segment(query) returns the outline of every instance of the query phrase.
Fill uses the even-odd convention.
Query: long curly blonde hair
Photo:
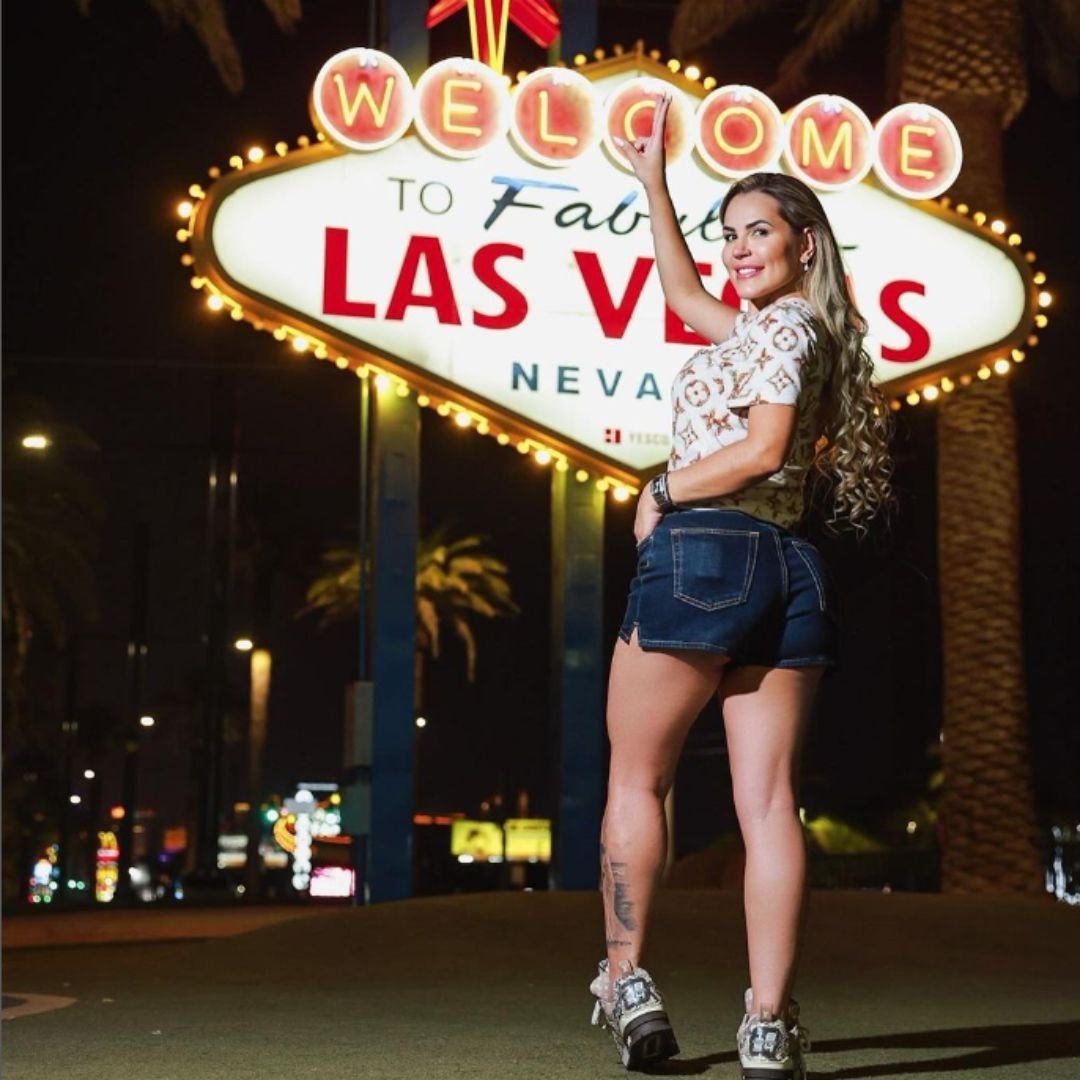
[[[818,330],[816,348],[828,371],[822,402],[822,435],[814,461],[815,471],[830,483],[832,490],[831,524],[846,521],[862,536],[870,520],[891,508],[893,462],[889,447],[893,423],[886,398],[872,381],[873,364],[863,344],[868,325],[853,303],[847,284],[839,247],[818,196],[803,182],[786,174],[762,172],[746,176],[732,185],[721,203],[720,217],[722,221],[729,204],[736,196],[754,191],[770,195],[798,240],[809,230],[815,240],[811,264],[802,279],[801,290],[814,309]]]

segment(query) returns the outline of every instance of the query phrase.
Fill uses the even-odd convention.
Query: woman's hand
[[[652,495],[648,483],[641,490],[637,506],[634,529],[635,540],[639,544],[656,528],[663,516]]]
[[[671,96],[665,93],[657,96],[654,108],[652,128],[648,137],[630,142],[620,138],[613,139],[631,167],[635,175],[646,189],[664,185],[665,161],[665,149],[664,142],[666,118]]]

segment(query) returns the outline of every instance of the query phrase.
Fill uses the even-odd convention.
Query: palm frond
[[[359,603],[359,556],[354,549],[343,546],[333,546],[322,553],[320,574],[308,585],[305,596],[307,604],[297,613],[297,617],[319,610],[322,615],[320,625],[325,626],[331,623],[350,619],[356,616]]]
[[[767,92],[772,98],[781,100],[795,95],[805,83],[809,67],[815,62],[832,56],[853,33],[872,22],[879,13],[879,0],[825,0],[816,12],[811,11],[799,26],[807,33],[801,43],[786,56],[779,66],[777,78]]]
[[[737,24],[761,15],[778,6],[780,0],[680,0],[675,16],[670,37],[672,51],[677,55],[682,56],[720,37]]]
[[[167,31],[174,32],[185,24],[195,33],[227,89],[235,94],[244,88],[244,73],[240,54],[227,22],[225,0],[147,0],[148,5],[155,11]],[[264,5],[280,30],[287,33],[292,31],[302,15],[301,0],[263,0]],[[76,0],[76,7],[83,16],[90,14],[91,0]]]
[[[430,598],[423,596],[418,596],[416,609],[417,619],[417,637],[418,647],[423,651],[429,652],[434,658],[438,658],[440,641],[438,612],[435,605]]]
[[[1032,58],[1036,67],[1060,96],[1074,97],[1080,90],[1080,0],[1032,0],[1028,8]]]
[[[452,620],[452,625],[459,639],[463,642],[466,652],[466,677],[470,683],[475,681],[477,654],[476,641],[471,626],[464,618],[457,616]]]
[[[147,0],[150,5],[160,17],[166,29],[173,30],[180,25],[186,25],[193,31],[203,46],[223,83],[230,92],[237,93],[243,88],[244,74],[240,56],[228,25],[223,0]]]
[[[300,0],[264,0],[264,5],[269,11],[279,29],[287,33],[292,32],[296,23],[300,20],[302,13]]]

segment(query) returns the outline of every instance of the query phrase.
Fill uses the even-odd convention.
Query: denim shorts
[[[638,562],[619,636],[628,643],[636,627],[641,648],[664,650],[702,650],[727,655],[732,663],[773,667],[829,666],[836,663],[837,628],[832,590],[822,557],[815,547],[781,527],[737,510],[697,509],[672,512],[638,546]]]

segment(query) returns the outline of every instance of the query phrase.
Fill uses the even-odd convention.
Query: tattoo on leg
[[[605,943],[607,948],[624,947],[631,947],[633,943],[631,941],[608,938]]]
[[[636,930],[637,926],[633,916],[633,902],[629,897],[630,888],[624,878],[626,863],[613,862],[609,865],[614,884],[613,909],[617,919],[625,929],[632,932]]]

